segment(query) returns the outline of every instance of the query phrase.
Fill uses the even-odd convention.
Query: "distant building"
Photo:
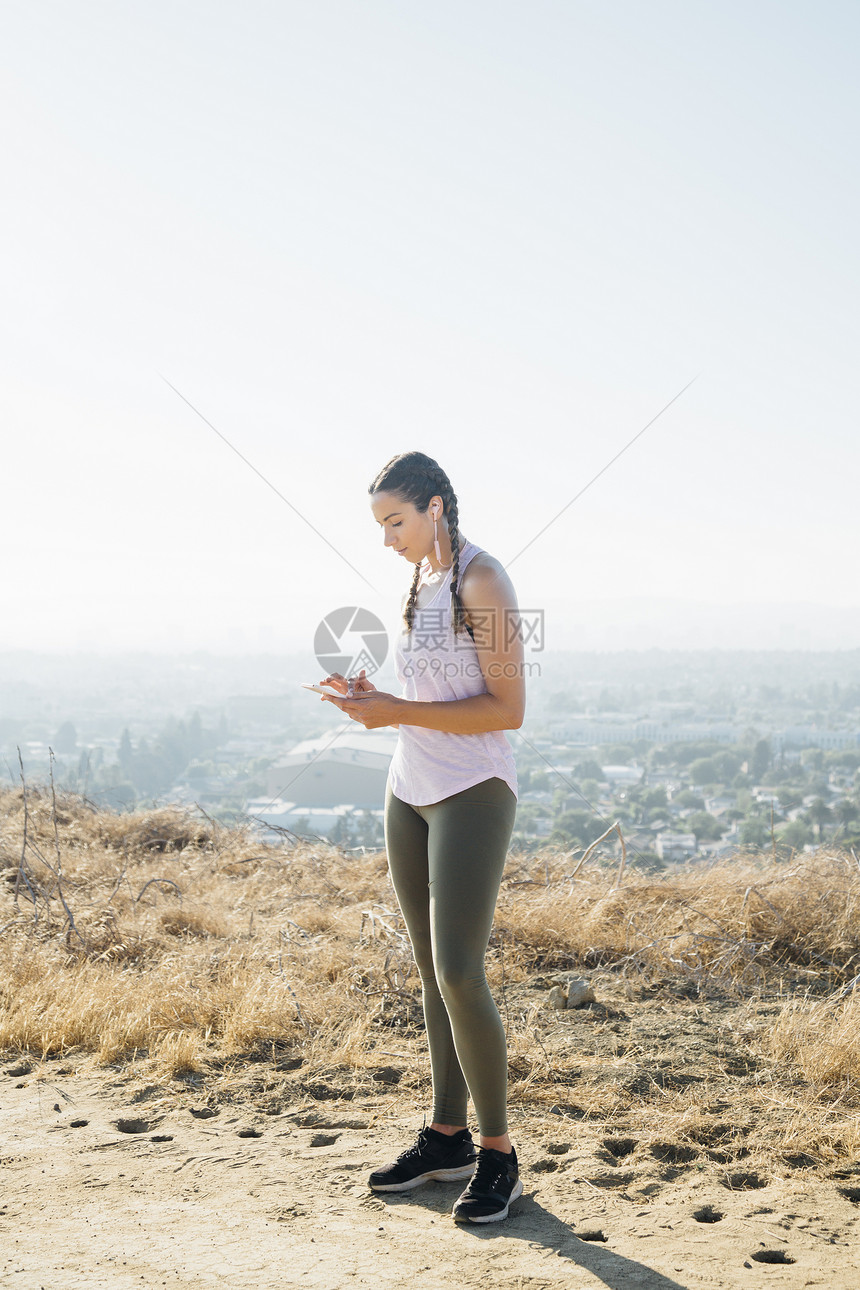
[[[609,784],[634,784],[640,782],[643,772],[643,768],[635,765],[610,765],[601,767],[604,780]]]
[[[831,750],[860,746],[860,731],[847,729],[834,730],[821,728],[814,725],[797,725],[786,727],[779,732],[774,740],[777,750],[786,746],[792,746],[796,748],[805,748],[814,747]]]
[[[328,838],[337,833],[341,841],[349,839],[375,845],[381,843],[383,834],[383,809],[356,808],[352,803],[326,807],[310,806],[302,802],[285,801],[281,799],[257,798],[245,802],[245,813],[254,820],[275,830],[282,829],[302,837]]]
[[[285,757],[267,770],[267,789],[271,798],[288,799],[305,807],[334,807],[344,804],[371,809],[382,809],[389,766],[396,743],[396,734],[386,730],[367,731],[351,722],[323,736],[297,743]]]
[[[681,861],[696,853],[698,846],[695,834],[687,833],[662,832],[657,835],[654,848],[659,858],[666,861]]]

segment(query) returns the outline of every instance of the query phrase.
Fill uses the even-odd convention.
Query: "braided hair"
[[[459,564],[458,501],[447,475],[434,459],[418,451],[411,451],[396,456],[387,463],[372,481],[368,489],[370,495],[383,491],[395,494],[403,500],[412,503],[419,512],[426,513],[432,496],[441,496],[451,544],[453,564],[451,586],[452,620],[455,634],[468,629],[465,612],[458,590]],[[415,567],[412,583],[404,611],[404,620],[408,632],[413,626],[421,567],[419,562]]]

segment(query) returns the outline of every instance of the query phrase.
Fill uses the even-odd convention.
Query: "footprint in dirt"
[[[652,1144],[649,1149],[651,1155],[662,1162],[676,1165],[690,1162],[698,1158],[699,1153],[695,1148],[678,1143],[661,1142]]]
[[[598,1174],[587,1178],[586,1181],[595,1187],[608,1188],[618,1188],[626,1186],[634,1181],[635,1177],[635,1172],[631,1170],[623,1172],[617,1172],[610,1174]]]
[[[638,1143],[636,1139],[628,1137],[609,1137],[602,1140],[602,1145],[609,1157],[608,1163],[622,1160],[633,1153]]]
[[[723,1185],[728,1189],[733,1191],[762,1189],[768,1186],[768,1180],[757,1173],[741,1171],[732,1173],[725,1178]]]
[[[797,1260],[785,1251],[778,1249],[773,1250],[765,1249],[753,1252],[750,1256],[756,1262],[767,1264],[794,1264]]]
[[[718,1222],[722,1220],[725,1214],[708,1204],[694,1211],[692,1216],[696,1222],[709,1224]]]
[[[148,1120],[140,1118],[126,1117],[123,1117],[111,1122],[114,1128],[122,1133],[135,1135],[148,1132],[157,1127],[158,1121]]]
[[[6,1075],[13,1078],[22,1077],[31,1074],[33,1069],[32,1064],[24,1061],[15,1064],[4,1071]]]

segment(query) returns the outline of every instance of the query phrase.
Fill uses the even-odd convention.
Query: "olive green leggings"
[[[385,808],[385,838],[391,877],[411,941],[423,988],[423,1005],[430,1054],[433,1086],[433,1121],[449,1125],[466,1125],[467,1097],[471,1093],[480,1132],[487,1137],[506,1134],[507,1051],[504,1028],[485,977],[484,960],[516,811],[516,796],[500,778],[492,778],[432,805],[416,807],[403,802],[388,787]]]

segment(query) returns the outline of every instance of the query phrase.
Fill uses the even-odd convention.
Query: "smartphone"
[[[314,691],[324,695],[340,698],[348,697],[330,686],[313,683],[300,683],[302,688]]]

